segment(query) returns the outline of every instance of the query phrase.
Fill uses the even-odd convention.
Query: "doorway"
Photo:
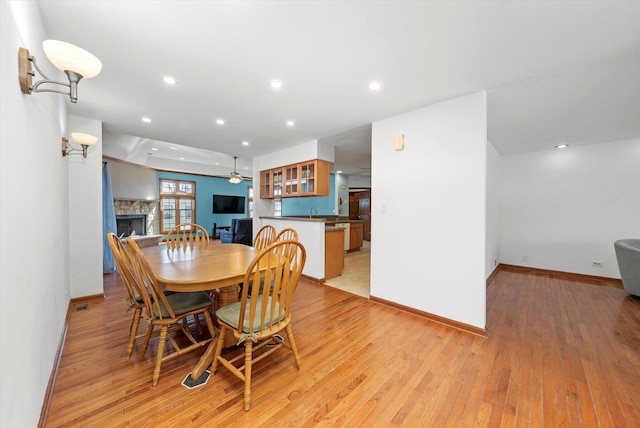
[[[349,195],[349,220],[362,220],[364,228],[363,233],[363,239],[366,241],[371,241],[371,189],[357,189],[351,190],[350,188]]]

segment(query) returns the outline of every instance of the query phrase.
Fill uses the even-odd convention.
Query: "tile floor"
[[[327,281],[326,284],[330,286],[368,299],[370,296],[370,241],[363,241],[363,247],[357,252],[345,253],[344,266],[342,275]]]

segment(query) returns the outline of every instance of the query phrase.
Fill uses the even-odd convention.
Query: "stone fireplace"
[[[123,231],[128,237],[134,229],[137,235],[159,235],[159,209],[157,200],[120,199],[114,198],[114,208],[116,217],[118,236],[122,236]]]
[[[127,237],[133,235],[146,235],[147,215],[145,214],[133,214],[131,215],[116,215],[117,235],[119,237]]]

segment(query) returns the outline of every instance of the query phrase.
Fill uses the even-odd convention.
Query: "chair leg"
[[[224,324],[221,323],[218,339],[215,351],[211,365],[211,373],[215,373],[217,369],[218,362],[218,358],[221,354],[222,349],[224,346],[224,341],[226,336],[227,328]]]
[[[154,327],[153,324],[149,323],[147,329],[144,342],[141,350],[141,354],[144,355],[148,346],[153,330]]]
[[[157,353],[156,362],[153,375],[153,386],[157,385],[159,379],[162,360],[168,330],[168,326],[164,325],[163,324],[160,334]]]
[[[139,325],[139,322],[141,317],[142,307],[136,307],[134,311],[132,322],[130,328],[130,336],[126,354],[126,359],[129,359],[132,353],[135,339]]]
[[[251,339],[247,339],[245,342],[245,379],[244,402],[244,411],[250,411],[251,386],[252,360],[252,347],[253,343]]]
[[[289,341],[290,346],[296,362],[298,369],[301,369],[301,360],[299,355],[297,349],[294,339],[291,326],[289,323],[285,328]]]

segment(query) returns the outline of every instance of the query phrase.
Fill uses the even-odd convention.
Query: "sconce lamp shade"
[[[96,144],[98,140],[98,137],[87,134],[81,133],[71,133],[71,136],[75,142],[83,146],[90,146]]]
[[[48,59],[61,71],[72,71],[82,76],[82,78],[91,78],[100,73],[102,66],[101,61],[92,54],[83,49],[69,43],[56,40],[45,40],[43,43],[43,48]]]

